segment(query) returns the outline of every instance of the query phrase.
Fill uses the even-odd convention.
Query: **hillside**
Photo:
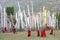
[[[47,9],[57,12],[60,12],[60,0],[32,0],[33,2],[34,12],[38,12],[38,11],[42,10],[43,5],[45,5]],[[4,0],[0,0],[0,5],[1,3],[3,7],[10,6],[14,6],[15,7],[15,11],[17,11],[18,10],[17,5],[17,0]],[[27,3],[28,4],[30,5],[30,9],[31,11],[31,6],[30,0],[18,0],[20,2],[21,8],[21,9],[25,9],[26,11],[27,7]]]

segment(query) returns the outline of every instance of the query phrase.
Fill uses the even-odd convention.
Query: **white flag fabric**
[[[51,27],[54,28],[56,27],[56,22],[55,15],[53,13],[52,16]]]
[[[7,27],[7,18],[6,9],[4,7],[4,27]]]
[[[27,23],[28,29],[32,30],[31,29],[30,20],[28,16],[27,19]]]
[[[28,13],[29,18],[30,16],[30,14],[29,5],[27,5]]]
[[[48,11],[47,14],[47,24],[50,28],[51,26],[51,18],[50,11]]]
[[[35,17],[37,17],[36,21],[37,19],[37,27],[39,31],[39,24],[38,19],[38,15]]]
[[[16,13],[16,25],[15,25],[18,30],[20,27],[20,16],[19,18],[18,13]]]
[[[1,27],[3,27],[3,15],[2,10],[2,6],[0,4],[0,8],[1,18]]]
[[[40,27],[43,27],[43,14],[40,10]]]
[[[28,27],[27,26],[27,17],[24,9],[23,12],[23,16],[24,20],[23,18],[24,24],[24,28]]]
[[[16,28],[19,29],[20,28],[20,24],[22,21],[22,14],[19,2],[17,0],[18,8],[19,8],[17,13],[16,14]]]

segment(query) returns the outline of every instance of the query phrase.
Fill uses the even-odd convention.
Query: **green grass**
[[[27,37],[27,32],[26,31],[24,32],[17,32],[16,34],[10,33],[0,33],[0,40],[60,40],[60,30],[55,30],[55,36],[53,35],[49,35],[49,31],[46,31],[47,35],[47,37],[46,38],[38,37],[37,36],[37,32],[36,31],[32,31],[32,33],[31,37]]]

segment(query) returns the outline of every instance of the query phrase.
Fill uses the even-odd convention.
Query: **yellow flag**
[[[47,10],[45,8],[43,12],[44,18],[44,24],[46,24],[46,18]]]

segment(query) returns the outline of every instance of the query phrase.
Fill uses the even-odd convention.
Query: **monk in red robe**
[[[16,29],[14,25],[13,27],[13,33],[15,34],[16,33]]]
[[[41,37],[46,37],[46,33],[44,28],[42,31],[41,29]]]
[[[3,29],[4,34],[5,33],[9,32],[8,31],[6,27]]]
[[[31,30],[29,25],[28,30],[28,37],[32,36],[31,35]]]
[[[40,34],[40,27],[39,29],[38,24],[36,28],[37,28],[37,35],[39,38]]]
[[[31,31],[29,29],[28,31],[28,37],[32,36],[31,35]]]
[[[39,38],[40,35],[40,31],[38,29],[37,31],[37,35]]]
[[[46,23],[46,29],[49,29],[49,27]]]
[[[50,35],[53,35],[53,29],[50,30]]]

